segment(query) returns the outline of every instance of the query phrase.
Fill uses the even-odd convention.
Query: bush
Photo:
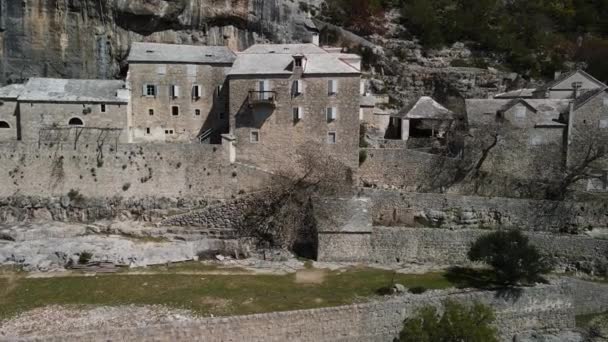
[[[497,331],[492,325],[494,318],[494,314],[490,308],[480,303],[476,303],[471,306],[467,306],[451,301],[445,303],[445,310],[443,314],[439,314],[437,308],[430,306],[422,308],[416,316],[406,320],[398,341],[405,342],[436,341],[455,341],[478,342],[493,342],[498,341],[497,335]]]
[[[360,150],[359,153],[359,165],[363,164],[367,159],[367,151],[365,150]]]
[[[84,251],[80,253],[78,261],[79,264],[85,264],[89,263],[93,256],[92,252]]]
[[[421,294],[426,292],[428,290],[425,287],[421,286],[417,286],[409,289],[409,292],[413,294]]]
[[[552,270],[550,263],[541,256],[536,247],[529,244],[529,239],[518,231],[498,231],[481,237],[473,244],[468,253],[468,258],[472,261],[480,261],[484,262],[492,267],[495,273],[495,277],[497,282],[504,285],[512,285],[520,283],[526,283],[528,284],[544,280],[541,275],[548,273]]]

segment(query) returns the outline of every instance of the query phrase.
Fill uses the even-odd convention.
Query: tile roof
[[[287,54],[291,55],[299,53],[300,54],[323,54],[328,53],[324,49],[314,44],[309,43],[307,44],[256,44],[241,52],[243,53],[252,54],[266,54],[270,53],[277,54]]]
[[[472,126],[486,124],[494,120],[498,111],[514,100],[504,99],[468,99],[465,101],[468,124]],[[536,126],[562,126],[554,121],[559,119],[560,114],[568,111],[570,100],[566,99],[524,99],[528,104],[536,110],[535,117]]]
[[[237,56],[230,49],[224,46],[199,46],[175,44],[145,43],[133,43],[127,60],[130,63],[159,63],[204,64],[232,64]]]
[[[357,61],[361,58],[355,54],[329,53],[323,49],[313,44],[257,44],[238,54],[236,59],[228,75],[286,75],[292,73],[293,63],[293,55],[301,55],[305,58],[303,74],[359,74],[360,70],[357,66]]]
[[[399,116],[405,119],[423,119],[446,120],[451,120],[455,119],[454,113],[440,104],[430,97],[426,96],[421,96],[419,100],[405,107],[400,111]]]
[[[561,75],[556,79],[538,88],[537,88],[535,92],[545,91],[554,87],[565,80],[577,73],[579,73],[590,80],[598,84],[601,88],[607,86],[580,68],[572,71],[565,73]]]
[[[20,96],[24,89],[24,84],[12,84],[0,88],[0,98],[5,99],[16,99]]]
[[[585,91],[575,99],[574,100],[574,110],[578,109],[590,100],[607,90],[608,88],[604,87],[599,88]]]
[[[521,98],[531,98],[535,95],[532,94],[536,91],[536,88],[521,88],[523,89],[518,89],[498,94],[493,97],[496,99],[502,99]]]
[[[124,103],[128,103],[128,96],[124,95],[125,82],[118,80],[98,80],[64,79],[42,78],[31,78],[25,85],[23,92],[19,97],[19,101],[50,102],[101,102]]]

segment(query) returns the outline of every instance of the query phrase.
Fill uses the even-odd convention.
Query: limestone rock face
[[[299,3],[286,0],[56,0],[0,0],[0,82],[5,83],[21,81],[32,76],[75,78],[113,78],[124,73],[125,61],[130,43],[136,41],[150,41],[172,43],[221,45],[226,44],[236,49],[241,49],[256,42],[271,41],[275,42],[307,40],[304,22],[308,15],[300,8]]]

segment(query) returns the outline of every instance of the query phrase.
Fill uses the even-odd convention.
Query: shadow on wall
[[[254,107],[250,108],[247,103],[243,103],[236,117],[236,128],[253,128],[260,129],[264,124],[270,117],[274,112],[274,107],[267,105],[269,106],[258,105]]]

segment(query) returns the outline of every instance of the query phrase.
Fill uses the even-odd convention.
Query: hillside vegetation
[[[608,65],[602,62],[608,57],[608,0],[463,0],[327,0],[320,13],[323,18],[363,36],[375,34],[385,35],[386,14],[391,10],[400,14],[399,23],[405,27],[405,34],[399,38],[408,39],[417,38],[426,48],[439,48],[459,41],[465,42],[480,56],[494,60],[514,71],[530,77],[552,77],[554,72],[580,65],[603,81],[608,80]]]

